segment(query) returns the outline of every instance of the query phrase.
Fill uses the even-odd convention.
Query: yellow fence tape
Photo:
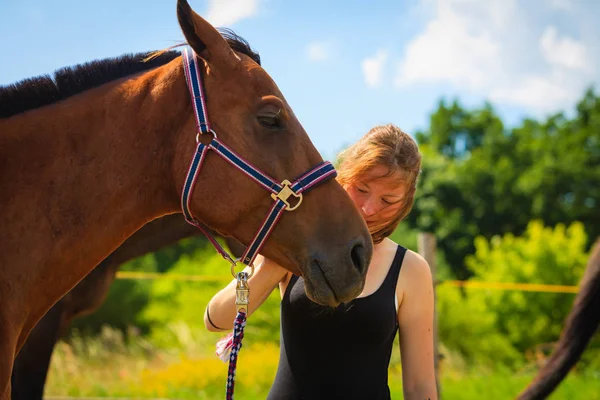
[[[537,292],[562,293],[577,293],[580,287],[576,286],[543,284],[524,283],[492,282],[447,280],[438,282],[438,285],[443,286],[463,287],[467,289],[478,289],[507,290]],[[232,278],[228,276],[200,275],[184,275],[144,272],[122,271],[117,271],[117,279],[126,279],[145,280],[162,279],[183,281],[204,282],[229,282]]]
[[[205,282],[228,282],[234,278],[230,275],[226,276],[194,275],[187,275],[144,272],[122,271],[118,271],[116,277],[118,279],[148,280],[160,279],[184,281]]]
[[[577,293],[579,289],[578,286],[557,285],[545,284],[521,283],[497,282],[464,281],[448,280],[439,282],[440,285],[448,286],[461,287],[472,289],[512,290],[517,291],[563,293]]]

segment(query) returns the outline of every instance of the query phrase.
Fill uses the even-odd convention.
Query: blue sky
[[[525,116],[540,117],[556,111],[571,111],[585,88],[600,81],[600,0],[405,0],[392,1],[324,0],[189,0],[192,7],[215,25],[231,27],[261,53],[264,68],[272,75],[318,149],[329,159],[376,124],[394,123],[411,134],[427,125],[428,117],[440,99],[458,98],[467,106],[478,106],[488,99],[508,124],[516,124]],[[0,85],[51,72],[60,67],[127,53],[163,48],[182,40],[175,12],[175,0],[105,0],[101,1],[49,0],[1,0],[0,5]]]

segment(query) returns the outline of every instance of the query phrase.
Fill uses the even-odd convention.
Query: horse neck
[[[9,277],[12,271],[19,271],[24,282],[30,280],[45,282],[49,298],[56,300],[74,285],[105,257],[145,223],[157,217],[177,211],[179,206],[173,175],[172,161],[176,146],[182,148],[175,137],[191,114],[182,72],[177,72],[176,60],[155,70],[98,87],[49,106],[34,110],[0,121],[0,193],[0,225],[5,226],[0,241],[0,279]],[[190,151],[195,139],[190,133]]]
[[[136,257],[144,255],[148,253],[157,251],[182,239],[200,234],[200,230],[186,222],[181,214],[174,214],[160,218],[148,223],[130,237],[117,249],[108,257],[103,261],[101,265],[119,265]]]

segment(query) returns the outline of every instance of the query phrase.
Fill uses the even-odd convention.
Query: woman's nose
[[[368,199],[363,203],[363,204],[361,208],[365,216],[370,216],[374,215],[377,211],[376,206],[372,200]]]

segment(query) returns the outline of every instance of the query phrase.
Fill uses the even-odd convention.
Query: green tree
[[[588,256],[586,249],[587,238],[582,223],[575,222],[568,226],[560,224],[553,228],[545,227],[539,220],[529,223],[523,236],[518,237],[511,234],[493,237],[490,241],[480,236],[476,240],[476,253],[466,258],[467,264],[474,273],[472,280],[487,282],[507,282],[570,285],[577,285],[584,271]],[[533,348],[536,344],[552,342],[558,339],[565,319],[572,306],[574,294],[562,293],[546,293],[502,290],[474,291],[469,296],[476,297],[478,302],[483,304],[496,315],[495,324],[497,332],[508,339],[515,348],[522,352]]]
[[[506,129],[489,104],[480,109],[466,110],[456,101],[449,107],[443,101],[431,118],[429,129],[416,135],[424,155],[422,173],[413,210],[407,219],[412,228],[434,232],[438,238],[440,247],[458,279],[467,279],[471,274],[464,262],[466,256],[474,252],[474,238],[479,235],[489,239],[495,235],[509,233],[522,234],[531,219],[540,219],[548,225],[581,221],[584,225],[590,240],[600,235],[600,184],[600,99],[590,88],[577,106],[576,115],[570,119],[561,114],[554,115],[541,122],[528,119],[514,129]]]
[[[462,159],[468,156],[471,151],[482,146],[486,138],[501,136],[504,128],[501,120],[495,113],[491,104],[487,103],[480,109],[470,111],[463,108],[458,100],[454,100],[451,105],[447,105],[445,100],[441,100],[438,105],[438,109],[430,116],[430,126],[427,132],[417,132],[415,136],[419,143],[428,145],[441,154],[452,159]]]

